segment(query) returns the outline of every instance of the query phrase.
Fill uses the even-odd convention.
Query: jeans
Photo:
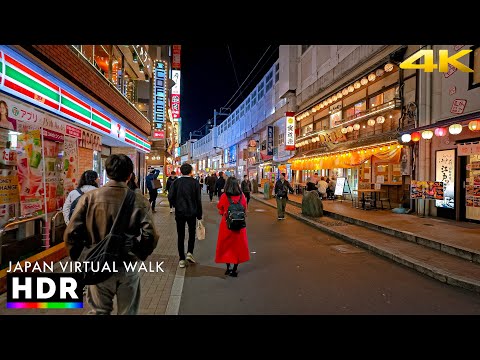
[[[115,268],[119,271],[114,273],[111,277],[105,281],[96,285],[87,285],[87,291],[86,300],[91,308],[88,314],[95,315],[110,315],[113,310],[113,300],[116,294],[117,300],[117,311],[118,315],[138,315],[141,291],[140,286],[140,275],[137,270],[128,272],[122,264],[117,264]]]
[[[180,260],[185,260],[185,249],[184,245],[185,239],[185,224],[188,224],[188,232],[189,234],[187,252],[188,252],[193,254],[195,242],[196,222],[196,216],[187,217],[181,216],[176,216],[177,232],[178,238],[177,243]]]
[[[151,203],[152,209],[153,212],[155,209],[156,200],[158,195],[158,193],[157,189],[149,189],[149,203]]]
[[[277,213],[279,218],[283,218],[285,215],[285,211],[287,200],[288,199],[284,197],[280,199],[280,198],[277,197],[276,199],[277,205]]]

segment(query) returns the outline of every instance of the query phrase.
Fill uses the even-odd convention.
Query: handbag
[[[122,261],[127,259],[130,251],[134,252],[134,241],[137,241],[133,236],[126,234],[126,227],[129,222],[124,220],[131,218],[135,200],[135,194],[132,190],[128,189],[119,211],[109,232],[104,239],[92,247],[85,247],[78,261],[87,261],[88,265],[83,273],[83,281],[85,285],[94,285],[105,281],[113,275],[113,271],[106,271],[105,269],[113,270],[114,266]]]
[[[205,238],[205,228],[202,220],[197,220],[196,233],[197,239],[200,240],[204,240]]]

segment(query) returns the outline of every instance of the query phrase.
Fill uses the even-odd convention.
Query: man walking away
[[[159,170],[152,169],[148,175],[146,177],[146,184],[149,194],[149,203],[151,203],[152,212],[154,213],[156,212],[155,208],[157,196],[158,196],[158,192],[156,188],[154,188],[153,184],[153,180],[157,178],[160,172]]]
[[[121,154],[109,155],[105,163],[105,168],[109,181],[102,187],[97,190],[85,193],[80,199],[64,233],[64,237],[67,253],[73,261],[78,260],[84,247],[96,244],[103,240],[110,231],[128,190],[127,183],[133,172],[133,162],[127,155]],[[111,277],[104,281],[95,285],[88,285],[86,299],[92,309],[91,313],[102,315],[109,315],[113,310],[113,300],[116,295],[118,315],[136,315],[139,309],[140,299],[140,275],[138,271],[127,271],[123,263],[116,265],[116,270]],[[133,262],[146,259],[153,251],[157,245],[159,236],[155,228],[150,207],[145,198],[139,192],[135,192],[135,199],[131,217],[121,221],[128,222],[124,228],[126,234],[140,239],[135,244],[126,262]]]
[[[216,191],[216,184],[217,178],[214,172],[206,180],[207,188],[210,200],[211,203],[213,201],[213,197]]]
[[[201,220],[202,216],[201,191],[199,182],[192,177],[192,166],[187,163],[183,163],[180,168],[182,176],[173,182],[168,195],[168,199],[175,209],[175,216],[177,227],[177,232],[178,238],[177,242],[179,255],[180,259],[179,263],[179,267],[184,268],[187,260],[192,263],[196,263],[193,256],[195,241],[196,219]],[[185,238],[185,224],[188,223],[188,230],[189,236],[188,243],[187,254],[185,257],[185,250],[184,246]]]
[[[223,171],[220,171],[219,173],[219,177],[216,181],[215,187],[216,189],[216,193],[218,197],[219,198],[220,198],[224,191],[226,180],[225,180]]]
[[[247,200],[247,205],[249,202],[250,198],[250,194],[252,190],[252,188],[250,180],[249,180],[247,175],[244,175],[244,179],[241,184],[241,189],[245,196]]]
[[[175,171],[171,171],[171,173],[167,180],[165,189],[167,193],[170,189],[172,184],[177,178]],[[170,203],[170,213],[172,213],[174,212],[174,208],[171,202]]]
[[[274,190],[275,195],[277,204],[277,208],[278,220],[285,220],[285,213],[286,205],[288,198],[288,191],[293,194],[294,190],[290,184],[285,178],[286,174],[285,173],[281,173],[280,179],[276,182]]]

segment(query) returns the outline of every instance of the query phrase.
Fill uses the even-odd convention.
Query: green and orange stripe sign
[[[10,56],[4,52],[0,50],[0,82],[1,88],[10,93],[41,107],[59,114],[77,123],[90,126],[101,132],[109,135],[114,133],[111,128],[112,124],[110,117],[83,101],[73,94],[67,91]],[[135,147],[144,151],[149,152],[151,148],[150,143],[143,138],[126,129],[125,142]]]

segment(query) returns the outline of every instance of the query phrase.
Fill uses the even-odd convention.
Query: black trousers
[[[196,216],[188,217],[180,216],[176,216],[177,232],[178,238],[177,243],[180,260],[185,260],[185,249],[184,245],[185,239],[185,224],[188,224],[188,234],[189,234],[187,251],[193,254],[195,242],[196,220]]]
[[[208,190],[210,201],[214,200],[213,199],[214,193],[214,190],[210,190],[209,188],[209,192]]]
[[[244,192],[244,194],[247,200],[247,205],[249,203],[250,197],[250,192]]]
[[[152,211],[155,210],[156,198],[157,200],[158,193],[157,189],[149,189],[149,203],[151,203],[152,209]]]

